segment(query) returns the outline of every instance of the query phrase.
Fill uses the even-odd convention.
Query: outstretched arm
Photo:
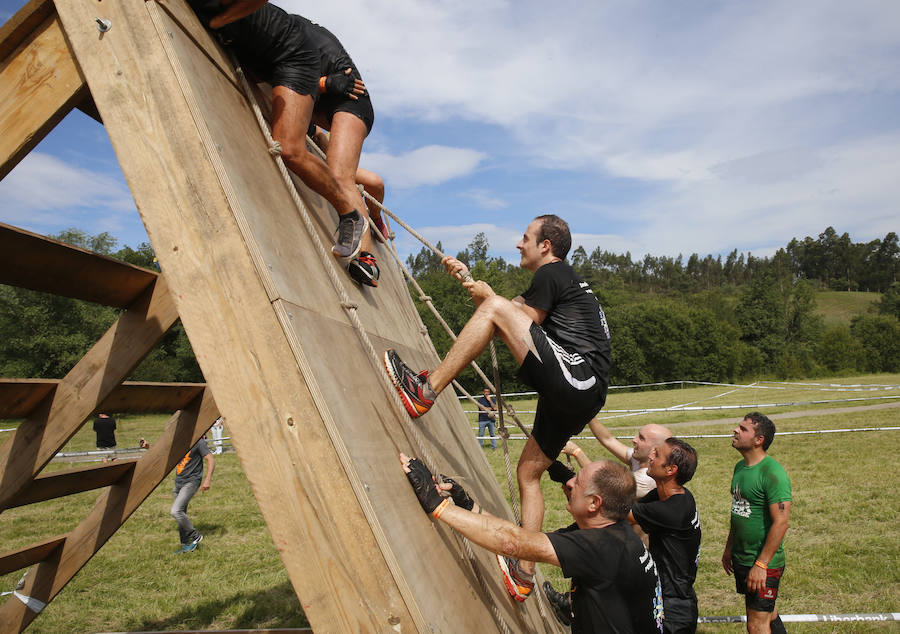
[[[630,449],[623,443],[614,437],[605,426],[596,418],[589,421],[589,426],[592,432],[600,443],[612,454],[623,463],[628,464],[629,460],[628,454]]]
[[[267,3],[267,0],[223,0],[221,4],[228,7],[227,9],[210,20],[209,27],[213,29],[217,29],[247,16],[254,12]]]
[[[524,560],[560,565],[554,549],[546,534],[527,530],[509,521],[489,515],[466,510],[441,497],[430,473],[424,464],[401,453],[400,458],[401,464],[424,510],[449,526],[473,542],[492,552]]]

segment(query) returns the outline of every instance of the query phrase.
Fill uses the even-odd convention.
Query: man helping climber
[[[339,215],[338,238],[332,252],[345,263],[352,278],[360,284],[376,286],[379,272],[371,247],[367,209],[356,185],[356,176],[362,145],[374,122],[374,114],[370,98],[358,70],[336,37],[326,29],[301,16],[289,14],[264,0],[188,0],[205,26],[213,30],[221,42],[232,47],[241,63],[255,75],[273,86],[272,119],[272,136],[281,145],[281,156],[286,166],[333,206]],[[326,162],[306,150],[306,133],[315,116],[316,123],[332,132]]]
[[[536,533],[541,530],[544,512],[544,502],[540,487],[540,477],[552,463],[570,437],[580,432],[602,407],[606,398],[610,360],[609,332],[603,310],[590,288],[564,260],[571,246],[571,236],[567,222],[554,215],[542,215],[530,223],[517,247],[521,254],[521,267],[534,273],[531,285],[522,295],[511,300],[496,295],[487,282],[470,280],[463,283],[477,307],[444,360],[434,371],[417,373],[404,364],[394,349],[385,353],[386,368],[410,415],[416,418],[426,413],[437,397],[465,367],[485,349],[495,334],[502,338],[520,366],[519,377],[538,392],[539,396],[533,429],[518,462],[517,473],[522,509],[521,526]],[[524,601],[532,591],[535,565],[531,560],[497,556],[509,591],[517,601]],[[467,267],[451,256],[441,260],[449,274],[462,278],[469,276]]]
[[[572,632],[661,632],[663,612],[658,574],[651,555],[626,521],[634,499],[635,484],[630,472],[622,465],[608,460],[591,463],[568,481],[569,501],[566,507],[574,520],[570,526],[550,533],[529,530],[484,512],[458,483],[448,479],[437,485],[426,465],[420,461],[400,454],[401,465],[423,509],[476,544],[501,556],[512,554],[560,567],[566,577],[572,578],[571,611]]]

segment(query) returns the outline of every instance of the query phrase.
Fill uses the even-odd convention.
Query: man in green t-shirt
[[[775,607],[780,580],[783,574],[785,561],[782,542],[788,527],[791,502],[791,484],[785,469],[766,453],[774,437],[775,427],[769,418],[757,412],[746,415],[733,432],[732,446],[742,454],[743,460],[736,463],[731,484],[732,500],[730,529],[722,559],[723,567],[728,574],[734,573],[737,592],[745,595],[748,633],[752,634],[773,632],[784,633],[785,629]]]

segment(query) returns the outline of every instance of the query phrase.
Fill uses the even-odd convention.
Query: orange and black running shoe
[[[503,574],[505,583],[510,594],[517,602],[524,602],[530,595],[534,586],[533,575],[529,575],[525,573],[520,569],[518,560],[498,554],[497,559],[501,570]]]
[[[385,351],[384,360],[385,367],[390,378],[398,392],[408,412],[412,418],[418,418],[427,412],[433,404],[435,396],[433,391],[428,383],[428,372],[424,371],[417,374],[404,363],[393,349]]]

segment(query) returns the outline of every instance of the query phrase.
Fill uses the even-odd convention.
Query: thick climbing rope
[[[273,157],[307,231],[312,239],[323,266],[358,336],[380,370],[381,361],[359,317],[357,304],[351,301],[336,269],[333,257],[322,242],[305,205],[297,192],[290,174],[281,157],[281,145],[272,138],[270,129],[241,67],[232,53],[232,60],[246,97],[253,110],[260,128],[269,146],[269,152]],[[429,467],[433,473],[440,473],[436,462],[428,451],[419,431],[409,417],[393,385],[385,372],[380,372],[400,420],[406,421],[406,426],[413,440],[417,454]],[[511,629],[505,620],[476,564],[475,556],[469,541],[454,531],[450,531],[462,543],[474,575],[482,587],[483,594],[491,599],[491,612],[501,630],[506,634],[511,634]],[[416,619],[418,611],[409,610],[414,619],[423,621],[417,624],[420,628],[427,628],[424,618]],[[342,445],[337,437],[332,436],[332,441]],[[395,579],[403,579],[402,575],[395,574]],[[546,618],[542,609],[542,617]],[[339,455],[346,453],[339,451]]]

